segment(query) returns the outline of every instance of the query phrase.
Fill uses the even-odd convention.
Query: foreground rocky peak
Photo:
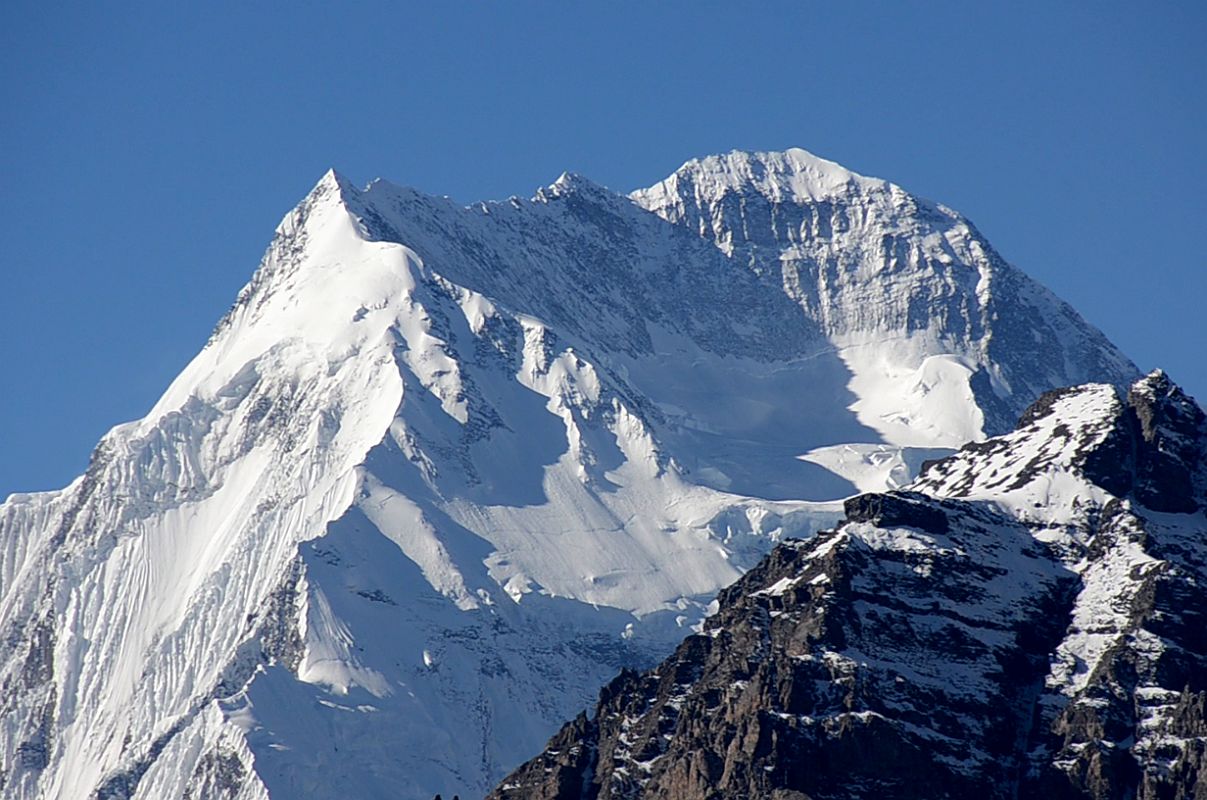
[[[1122,395],[1110,386],[1095,385],[1048,393],[1031,408],[1011,434],[973,446],[928,467],[909,491],[851,498],[841,525],[812,539],[782,544],[718,598],[718,611],[665,662],[649,672],[624,672],[602,691],[593,716],[581,715],[552,739],[546,751],[505,779],[491,798],[779,798],[783,800],[874,798],[1202,798],[1207,773],[1207,523],[1200,480],[1207,448],[1203,411],[1161,373],[1153,373]]]
[[[1200,406],[1159,370],[1134,386],[1127,398],[1138,427],[1135,449],[1132,453],[1133,489],[1138,500],[1145,505],[1158,510],[1176,512],[1190,512],[1207,504],[1207,465],[1202,457],[1204,440],[1207,435],[1207,417]]]
[[[1207,482],[1203,454],[1207,449],[1207,418],[1199,405],[1170,380],[1164,372],[1158,369],[1132,385],[1124,395],[1108,384],[1091,385],[1047,392],[1022,415],[1017,430],[1003,437],[968,445],[950,458],[932,463],[914,484],[917,489],[945,496],[1008,502],[1019,514],[1051,515],[1069,511],[1057,505],[1080,498],[1078,492],[1062,492],[1058,479],[1072,469],[1092,485],[1114,497],[1130,500],[1152,511],[1190,513],[1203,509]],[[1033,512],[1024,507],[1038,496],[1036,484],[1044,484],[1043,503]]]

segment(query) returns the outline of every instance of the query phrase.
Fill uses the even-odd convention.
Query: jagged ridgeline
[[[332,171],[281,223],[260,267],[205,346],[143,419],[115,427],[98,445],[86,474],[61,491],[10,496],[0,509],[0,794],[7,798],[389,798],[481,797],[587,704],[620,669],[644,670],[667,656],[707,615],[712,601],[783,539],[809,537],[841,519],[843,498],[904,487],[923,463],[1005,430],[1046,389],[1093,381],[1126,387],[1140,376],[1133,365],[1075,312],[1002,258],[959,213],[796,149],[780,153],[734,153],[689,162],[657,186],[625,196],[569,174],[529,198],[463,206],[381,181],[360,189]]]
[[[770,798],[804,800],[1016,798],[1177,800],[1203,797],[1207,784],[1207,422],[1201,409],[1158,372],[1120,397],[1112,386],[1092,385],[1048,393],[1027,412],[1014,433],[966,447],[950,458],[930,464],[910,489],[848,499],[842,524],[811,539],[783,543],[719,597],[719,610],[667,660],[648,672],[625,671],[603,690],[591,718],[582,713],[551,740],[546,751],[506,778],[491,800],[569,800]]]

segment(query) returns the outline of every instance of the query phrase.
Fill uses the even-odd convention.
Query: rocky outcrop
[[[867,522],[881,527],[898,526],[908,526],[935,533],[947,533],[949,528],[947,516],[941,509],[935,508],[926,496],[918,493],[902,491],[891,494],[866,494],[847,499],[844,503],[844,511],[847,520],[854,522]]]
[[[1127,798],[1173,800],[1207,797],[1207,618],[1207,520],[1202,513],[1202,466],[1206,457],[1202,411],[1160,372],[1136,383],[1125,397],[1102,385],[1048,394],[1024,415],[1015,433],[971,447],[930,467],[910,491],[853,497],[839,526],[810,540],[784,543],[717,598],[717,612],[667,660],[648,673],[623,672],[602,693],[592,716],[582,715],[562,729],[543,753],[508,776],[491,800],[791,798],[797,800],[868,798]]]
[[[1205,504],[1205,472],[1203,455],[1207,441],[1207,417],[1199,406],[1158,370],[1134,386],[1128,395],[1127,402],[1134,418],[1136,450],[1133,491],[1138,501],[1155,510],[1174,512],[1192,512]]]

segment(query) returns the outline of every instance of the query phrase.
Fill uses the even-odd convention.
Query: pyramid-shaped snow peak
[[[380,180],[360,189],[331,171],[280,225],[260,267],[205,346],[144,419],[116,427],[99,443],[86,474],[61,491],[11,497],[0,508],[0,623],[7,632],[1,664],[0,773],[7,798],[479,796],[534,751],[619,668],[651,665],[705,617],[712,599],[782,538],[806,536],[839,518],[844,496],[905,484],[924,461],[1008,427],[1043,390],[1088,380],[1125,385],[1136,369],[1076,313],[1002,259],[962,216],[798,150],[774,154],[734,153],[693,162],[652,189],[625,197],[569,175],[532,198],[464,207]]]

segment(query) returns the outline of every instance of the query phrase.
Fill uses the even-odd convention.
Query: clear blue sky
[[[950,205],[970,216],[1005,256],[1053,288],[1145,368],[1161,365],[1200,399],[1207,397],[1207,274],[1207,54],[1207,3],[707,3],[697,2],[223,3],[72,3],[7,0],[0,15],[0,492],[61,487],[81,471],[96,440],[112,425],[141,416],[200,346],[253,270],[278,221],[331,165],[360,183],[378,176],[464,201],[524,195],[571,169],[621,191],[653,183],[690,157],[721,151],[799,146]]]

